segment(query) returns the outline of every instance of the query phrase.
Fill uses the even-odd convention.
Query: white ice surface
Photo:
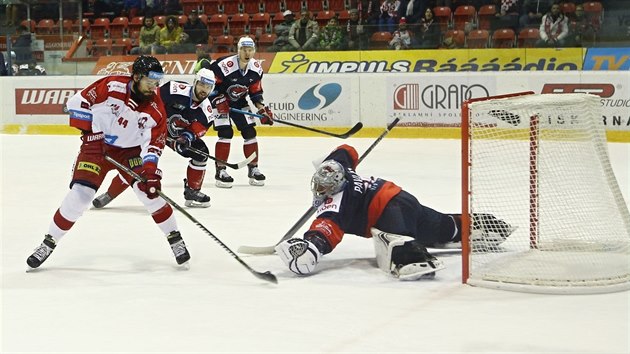
[[[433,281],[401,282],[389,278],[375,267],[372,241],[348,235],[334,252],[322,258],[318,274],[301,279],[289,272],[277,256],[240,256],[257,271],[271,270],[278,277],[279,285],[267,284],[256,278],[183,215],[177,214],[178,223],[192,255],[190,271],[178,271],[167,243],[131,191],[125,193],[103,210],[88,210],[59,244],[52,256],[38,271],[26,273],[25,259],[40,242],[67,189],[71,166],[79,145],[78,137],[0,135],[2,276],[1,353],[191,353],[214,352],[409,353],[495,353],[516,352],[541,353],[630,353],[630,294],[626,292],[598,295],[539,295],[478,288],[460,284],[461,260],[458,252],[441,255],[447,267]],[[245,169],[230,172],[235,179],[234,189],[214,188],[212,167],[203,190],[213,198],[211,208],[187,210],[234,251],[242,244],[268,246],[275,243],[307,209],[310,201],[309,183],[313,168],[311,162],[345,141],[354,145],[361,154],[374,139],[292,138],[260,137],[261,169],[268,179],[265,187],[248,186]],[[445,213],[460,210],[460,142],[453,140],[384,139],[358,169],[363,176],[373,175],[392,180],[417,196],[421,202]],[[160,164],[164,172],[163,191],[183,206],[182,183],[187,161],[167,150]],[[609,144],[613,166],[627,202],[629,194],[630,144]],[[243,158],[240,139],[234,139],[230,161],[237,162]],[[211,150],[215,138],[207,137]]]

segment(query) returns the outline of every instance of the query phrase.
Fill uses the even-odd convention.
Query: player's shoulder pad
[[[257,73],[258,73],[261,77],[263,73],[262,62],[256,59],[252,58],[251,58],[248,64],[248,70],[251,70]]]
[[[238,71],[239,69],[238,55],[231,55],[233,56],[229,56],[221,58],[217,60],[217,64],[219,69],[223,75],[223,76],[227,76],[234,72]]]

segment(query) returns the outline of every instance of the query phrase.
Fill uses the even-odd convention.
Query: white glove
[[[312,273],[315,269],[319,259],[322,255],[314,244],[306,240],[296,238],[292,238],[282,242],[275,247],[275,251],[291,271],[299,275],[306,275]]]

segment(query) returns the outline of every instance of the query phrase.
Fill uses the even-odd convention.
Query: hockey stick
[[[257,157],[256,152],[254,152],[248,157],[244,160],[240,162],[236,163],[229,163],[226,161],[221,160],[202,151],[197,149],[190,146],[186,148],[188,150],[194,153],[204,156],[208,157],[208,158],[224,165],[233,169],[238,169],[248,165],[252,161]],[[176,140],[167,136],[167,142],[175,143]]]
[[[312,205],[275,245],[271,246],[248,246],[244,245],[239,247],[237,251],[241,253],[252,254],[269,255],[275,253],[275,247],[282,242],[290,238],[315,214],[317,207]],[[368,148],[359,158],[357,164],[358,165],[374,148],[396,125],[400,119],[396,118],[387,126],[385,130]]]
[[[156,193],[168,203],[184,215],[201,229],[215,241],[235,259],[256,277],[273,283],[277,283],[277,277],[268,271],[263,273],[256,271],[246,263],[226,245],[211,232],[202,224],[174,201],[171,199],[160,190]],[[141,183],[147,181],[131,169],[121,164],[117,161],[109,156],[105,155],[105,159],[121,170],[125,172]]]
[[[287,125],[326,135],[338,138],[345,139],[353,135],[363,128],[363,124],[360,122],[356,123],[351,129],[346,132],[342,134],[337,134],[305,126],[273,118],[271,119],[275,122]],[[234,108],[230,108],[231,112],[239,113],[249,115],[260,118],[264,118],[264,116],[259,114],[247,111]]]

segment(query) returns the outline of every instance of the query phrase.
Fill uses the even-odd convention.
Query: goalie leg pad
[[[422,246],[417,243],[415,239],[411,237],[383,232],[373,227],[371,231],[373,237],[375,250],[378,265],[380,269],[398,279],[405,280],[431,279],[435,277],[435,272],[445,268],[442,262],[433,256]]]
[[[292,238],[282,242],[275,247],[276,252],[282,260],[289,268],[293,272],[299,275],[308,275],[314,271],[322,255],[315,245],[313,243],[306,240],[296,238]]]

